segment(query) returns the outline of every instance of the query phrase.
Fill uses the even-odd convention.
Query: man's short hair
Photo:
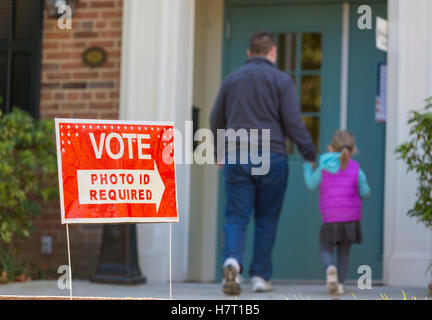
[[[258,31],[253,34],[250,40],[249,47],[250,54],[253,56],[266,56],[276,44],[273,34],[267,31]]]

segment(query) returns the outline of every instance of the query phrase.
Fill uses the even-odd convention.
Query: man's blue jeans
[[[266,280],[270,280],[272,273],[271,255],[275,240],[277,227],[287,183],[288,173],[287,156],[271,152],[270,161],[270,171],[265,175],[251,175],[252,164],[225,164],[224,173],[227,203],[225,214],[226,218],[225,227],[225,245],[223,257],[224,262],[229,257],[237,259],[242,266],[246,239],[246,231],[251,217],[254,213],[255,224],[254,251],[250,271],[250,276],[259,276]]]

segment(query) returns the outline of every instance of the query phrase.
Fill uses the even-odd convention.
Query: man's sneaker
[[[224,263],[223,276],[224,276],[222,289],[225,294],[234,296],[239,295],[241,291],[240,282],[240,273],[239,275],[240,267],[238,261],[232,258],[228,258]]]
[[[254,276],[251,280],[254,293],[255,292],[265,292],[272,291],[272,287],[271,283],[258,276]]]
[[[334,294],[337,292],[338,288],[338,279],[337,270],[335,266],[331,265],[327,268],[326,272],[327,276],[326,282],[328,290],[330,294]]]
[[[339,295],[343,295],[345,293],[344,288],[345,287],[341,284],[339,284],[337,290],[337,294]]]

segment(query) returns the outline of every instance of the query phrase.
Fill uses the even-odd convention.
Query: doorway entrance
[[[286,4],[250,3],[246,1],[227,2],[225,11],[226,33],[223,70],[224,77],[247,61],[246,52],[250,36],[257,30],[268,30],[275,34],[279,49],[278,68],[291,76],[296,84],[303,120],[311,134],[320,154],[326,152],[334,132],[340,128],[340,113],[342,22],[342,3],[320,4]],[[354,133],[360,153],[355,157],[365,171],[372,189],[372,196],[364,202],[363,219],[364,244],[353,246],[349,278],[357,278],[357,268],[361,265],[369,265],[372,269],[374,279],[382,279],[382,226],[385,124],[375,122],[376,71],[378,63],[385,60],[385,54],[375,48],[374,30],[361,31],[357,29],[356,16],[357,6],[351,5],[350,12],[352,18],[350,24],[348,113],[347,117],[347,129]],[[279,225],[276,243],[273,253],[273,278],[278,279],[323,279],[324,273],[319,256],[318,236],[321,220],[318,208],[319,191],[311,192],[306,188],[303,177],[302,160],[293,144],[287,141],[290,154],[289,159],[290,175]],[[221,279],[225,193],[222,174],[219,176],[218,239],[217,279]],[[245,271],[249,270],[253,245],[253,220],[249,225],[245,256]],[[386,18],[386,4],[371,4],[374,14]]]

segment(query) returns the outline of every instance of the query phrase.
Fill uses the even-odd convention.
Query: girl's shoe
[[[337,290],[337,294],[339,295],[343,295],[345,293],[343,284],[339,284]]]
[[[338,281],[337,269],[335,266],[331,265],[327,268],[326,273],[327,277],[326,282],[329,293],[332,294],[332,295],[337,293],[339,284]]]

